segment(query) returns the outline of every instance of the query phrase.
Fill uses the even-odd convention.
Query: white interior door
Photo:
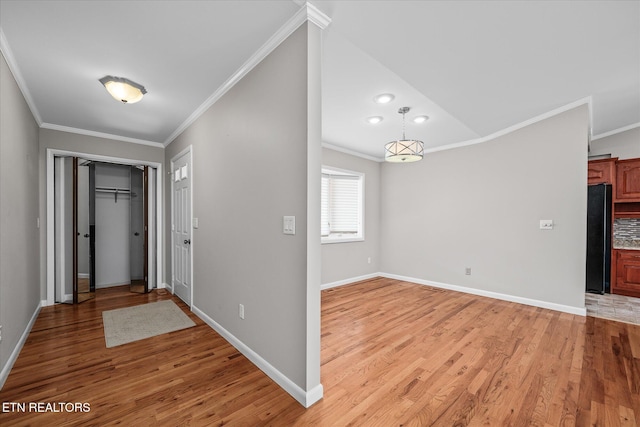
[[[192,284],[191,279],[192,275],[191,224],[191,152],[189,151],[172,160],[172,282],[173,292],[191,307]]]

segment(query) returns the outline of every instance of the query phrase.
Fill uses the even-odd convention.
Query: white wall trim
[[[47,226],[46,231],[46,297],[47,305],[53,305],[55,301],[55,234],[55,178],[54,169],[55,153],[47,149],[46,166],[46,222]]]
[[[365,154],[349,149],[334,145],[326,142],[322,142],[322,147],[347,154],[357,157],[372,161],[379,162],[379,163],[384,162],[385,159],[372,156]]]
[[[308,20],[324,29],[332,21],[328,17],[316,8],[308,3],[307,3],[291,18],[273,35],[234,73],[210,96],[163,142],[165,147],[170,144],[236,84],[286,39],[298,28]],[[326,25],[322,26],[324,22]]]
[[[192,304],[192,311],[240,352],[302,405],[307,408],[322,398],[323,394],[323,387],[321,384],[306,392],[258,354],[201,310]]]
[[[592,97],[587,97],[521,122],[480,138],[448,144],[424,150],[424,154],[474,145],[490,141],[523,128],[565,112],[582,105],[588,105],[590,118],[592,114]],[[327,143],[322,142],[322,146],[330,149],[377,162],[384,162],[384,158],[379,158]],[[604,133],[590,139],[593,140],[635,128],[640,126],[640,122],[605,134]]]
[[[9,374],[21,351],[37,318],[41,309],[41,308],[46,301],[40,301],[35,310],[31,318],[16,345],[10,355],[7,361],[0,372],[0,390],[3,387]]]
[[[38,126],[41,126],[42,120],[39,112],[36,107],[36,105],[29,91],[10,47],[2,29],[0,27],[0,49],[17,84]]]
[[[479,289],[426,280],[400,275],[385,273],[380,273],[381,277],[394,279],[445,289],[507,301],[537,307],[583,316],[586,316],[586,307],[576,307],[559,304],[538,300]]]
[[[159,284],[158,289],[168,289],[173,295],[173,291],[170,285],[169,285],[165,282],[163,282]]]
[[[117,135],[71,127],[47,123],[42,123],[40,126],[41,128],[89,136],[108,139],[116,140],[131,143],[161,148],[165,147],[162,143]]]
[[[589,96],[534,117],[519,123],[513,125],[483,137],[471,140],[454,143],[423,150],[425,153],[429,153],[447,150],[462,147],[473,145],[490,141],[518,130],[555,116],[585,104],[588,106],[590,116],[591,116],[592,106],[592,98]]]
[[[46,305],[55,305],[55,229],[54,220],[55,216],[54,209],[54,157],[59,156],[74,156],[89,160],[122,164],[127,165],[144,165],[156,168],[158,177],[156,189],[157,235],[158,235],[156,252],[157,260],[157,271],[162,273],[164,265],[162,235],[164,223],[163,215],[164,185],[162,164],[155,162],[76,152],[64,150],[48,148],[46,152],[46,209],[47,215],[46,246],[47,250],[46,259]],[[163,279],[158,276],[157,282]]]
[[[373,273],[341,280],[328,283],[321,285],[321,290],[324,290],[341,286],[351,284],[362,281],[371,279],[382,276],[382,273]]]
[[[330,17],[325,14],[309,2],[305,2],[298,14],[303,15],[305,19],[319,27],[322,30],[326,29],[332,21]]]
[[[62,131],[71,133],[103,138],[138,144],[146,145],[160,148],[165,146],[161,143],[117,135],[76,128],[43,122],[42,118],[30,93],[10,47],[2,29],[0,27],[0,50],[4,56],[11,72],[35,120],[40,128]]]
[[[599,139],[607,137],[634,129],[640,127],[640,122],[633,124],[616,129],[603,133],[593,136],[591,140],[593,141]]]

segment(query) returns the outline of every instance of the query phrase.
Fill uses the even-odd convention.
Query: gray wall
[[[610,136],[591,141],[591,149],[590,156],[611,154],[611,157],[617,157],[620,159],[640,158],[640,127],[633,129]]]
[[[382,271],[389,273],[579,308],[584,308],[584,289],[586,238],[586,182],[588,115],[585,105],[482,144],[428,154],[423,161],[410,164],[382,164]],[[540,219],[552,219],[556,223],[554,230],[539,230]],[[465,267],[473,268],[470,276],[465,275]]]
[[[0,325],[2,325],[2,341],[0,341],[0,370],[4,369],[11,354],[41,301],[38,271],[39,259],[39,244],[37,224],[38,212],[38,127],[21,93],[3,56],[0,62],[0,263]]]
[[[330,166],[353,171],[365,174],[364,185],[365,191],[364,198],[365,240],[361,242],[355,242],[322,244],[322,272],[321,281],[323,285],[329,284],[376,273],[380,271],[380,179],[381,163],[365,159],[326,148],[322,148],[322,166]],[[368,263],[368,258],[371,258],[371,264]]]
[[[193,216],[199,218],[199,228],[193,231],[193,305],[223,327],[305,391],[319,385],[319,241],[319,232],[320,164],[321,160],[320,143],[319,52],[319,33],[314,26],[304,24],[260,63],[166,148],[166,165],[170,168],[170,160],[187,146],[193,146]],[[317,252],[317,275],[312,290],[308,291],[308,250],[311,245]],[[296,215],[296,236],[282,234],[283,215]],[[165,175],[166,195],[166,235],[170,236],[170,179]],[[171,279],[170,242],[167,242],[167,281]],[[308,190],[308,173],[317,178],[317,185]],[[245,320],[238,318],[239,303],[245,305]],[[307,235],[308,227],[318,235],[311,244]],[[309,336],[307,324],[315,324],[316,331]],[[306,366],[308,358],[317,361],[310,367]]]
[[[96,287],[101,288],[126,284],[130,283],[131,270],[130,259],[130,232],[131,200],[130,195],[119,195],[116,203],[114,194],[96,191],[95,211],[95,225]],[[130,167],[122,165],[96,164],[96,187],[106,187],[126,189],[130,189]]]
[[[40,128],[39,133],[39,142],[40,146],[39,157],[40,185],[39,189],[40,195],[39,204],[41,223],[39,239],[40,243],[40,279],[42,300],[46,299],[46,276],[47,272],[46,263],[46,162],[46,153],[48,148],[88,154],[99,155],[164,164],[164,148],[132,143],[97,137]]]

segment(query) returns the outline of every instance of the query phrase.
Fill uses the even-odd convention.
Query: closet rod
[[[113,188],[103,187],[95,187],[95,191],[97,192],[106,193],[113,193],[114,195],[114,202],[117,203],[118,195],[119,194],[131,195],[131,196],[135,197],[135,193],[131,193],[130,189]]]
[[[130,189],[119,188],[101,187],[95,187],[95,190],[101,192],[118,192],[129,193],[130,191]]]

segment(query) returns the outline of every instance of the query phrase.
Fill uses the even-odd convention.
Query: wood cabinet
[[[623,218],[640,218],[640,202],[615,202],[614,205],[614,210],[613,215],[614,219]]]
[[[623,218],[640,218],[640,158],[620,160],[615,158],[588,161],[588,184],[611,184],[613,197],[611,221],[613,226],[614,219]],[[640,250],[612,249],[611,254],[611,260],[610,293],[619,294],[640,298]],[[612,235],[612,244],[614,240]]]
[[[640,250],[613,250],[615,262],[615,281],[612,285],[612,293],[636,297],[640,297]]]
[[[588,162],[588,185],[605,183],[608,184],[613,184],[615,177],[615,167],[617,158],[610,158],[612,159],[593,160]]]
[[[614,195],[614,201],[640,202],[640,159],[619,160],[616,163],[616,185]]]

